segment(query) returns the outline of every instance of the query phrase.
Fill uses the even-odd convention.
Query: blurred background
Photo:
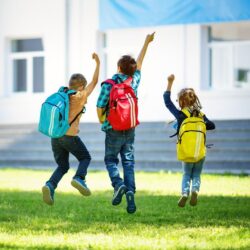
[[[115,73],[119,57],[125,54],[130,54],[136,58],[143,44],[146,35],[155,31],[155,40],[149,47],[143,64],[141,84],[138,93],[141,124],[136,137],[136,157],[138,169],[149,170],[181,170],[175,156],[175,138],[170,140],[169,135],[173,134],[173,129],[169,123],[173,118],[164,105],[162,94],[166,88],[168,74],[175,73],[176,79],[173,90],[173,100],[180,89],[184,87],[194,87],[203,106],[203,112],[217,124],[217,130],[208,135],[208,142],[214,145],[208,153],[206,171],[215,172],[250,172],[250,0],[209,0],[205,1],[193,0],[78,0],[0,0],[0,166],[54,167],[53,157],[50,151],[50,140],[37,132],[37,126],[41,105],[48,95],[58,90],[60,86],[67,85],[70,75],[78,72],[84,74],[90,82],[95,64],[91,57],[92,52],[97,52],[101,59],[100,83],[110,77]],[[100,89],[99,84],[88,100],[87,111],[82,118],[81,131],[80,135],[92,154],[92,168],[104,169],[103,158],[104,136],[97,121],[96,102]]]

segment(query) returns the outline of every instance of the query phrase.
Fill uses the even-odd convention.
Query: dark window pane
[[[28,91],[27,90],[27,61],[24,59],[13,60],[13,80],[14,92]]]
[[[249,55],[250,51],[250,45],[246,44],[238,44],[234,46],[234,51],[233,49],[234,55],[234,63],[235,81],[235,85],[239,87],[250,85],[250,59]]]
[[[44,58],[42,57],[34,57],[33,60],[33,92],[43,92],[44,90]]]
[[[24,52],[39,51],[43,51],[42,39],[38,38],[36,39],[31,39],[13,40],[11,43],[11,48],[12,52]]]

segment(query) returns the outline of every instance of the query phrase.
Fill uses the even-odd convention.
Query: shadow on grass
[[[72,247],[64,247],[66,246],[60,247],[43,247],[45,246],[40,247],[36,246],[37,247],[28,247],[14,246],[7,244],[0,244],[1,250],[63,250],[72,250],[76,248]],[[229,247],[223,248],[224,247],[220,248],[214,248],[210,250],[230,250],[228,249],[235,250],[249,250],[249,247],[241,247],[227,248]],[[192,248],[181,247],[176,248],[179,250],[187,250]],[[90,250],[94,249],[90,246],[91,247],[84,248],[84,250]],[[135,249],[137,248],[132,248]],[[198,248],[193,248],[196,249]],[[77,249],[79,249],[78,247]],[[99,247],[98,249],[100,249]]]
[[[32,246],[27,246],[23,247],[18,245],[14,246],[9,244],[3,244],[5,243],[1,244],[0,242],[0,249],[3,250],[61,250],[61,249],[65,250],[69,249],[73,249],[75,248],[68,247],[62,246],[64,247],[50,247],[40,246],[42,247],[37,246],[31,247]]]
[[[161,196],[153,195],[143,192],[138,192],[136,196],[137,211],[134,215],[127,214],[125,197],[120,205],[115,207],[111,205],[112,192],[97,192],[89,197],[84,197],[77,194],[56,193],[55,202],[54,206],[48,206],[42,202],[41,193],[35,192],[0,191],[0,221],[2,230],[6,232],[11,232],[23,230],[29,230],[39,233],[39,231],[77,233],[77,232],[98,233],[107,233],[116,230],[121,230],[125,228],[128,230],[134,230],[135,226],[145,226],[155,228],[169,226],[182,227],[180,228],[190,227],[194,228],[198,227],[219,226],[227,227],[234,226],[250,227],[250,198],[242,196],[231,197],[229,196],[200,196],[198,206],[192,208],[189,204],[184,208],[178,208],[177,203],[179,197],[175,196]]]

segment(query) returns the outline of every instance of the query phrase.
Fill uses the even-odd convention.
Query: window
[[[215,88],[220,89],[239,88],[250,87],[250,31],[250,22],[241,22],[237,23],[231,23],[215,24],[210,26],[208,30],[209,32],[209,41],[210,59],[210,81],[209,85]]]
[[[42,41],[42,39],[38,38],[32,39],[20,39],[11,41],[11,55],[10,55],[12,67],[12,87],[13,85],[12,91],[16,93],[23,92],[29,93],[33,93],[44,92],[44,51]]]

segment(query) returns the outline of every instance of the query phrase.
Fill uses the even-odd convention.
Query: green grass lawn
[[[220,175],[203,175],[200,195],[197,208],[188,205],[184,208],[179,208],[177,204],[180,188],[181,174],[165,173],[146,173],[140,172],[136,173],[137,191],[136,196],[137,212],[132,215],[126,213],[126,203],[124,198],[121,205],[114,208],[111,204],[111,198],[113,193],[108,176],[106,172],[89,172],[87,181],[92,193],[91,197],[83,197],[69,184],[74,171],[69,171],[59,185],[55,197],[55,204],[51,207],[42,202],[41,187],[50,175],[52,171],[40,171],[8,169],[0,169],[0,249],[107,249],[111,250],[124,249],[234,249],[250,250],[250,176]]]

